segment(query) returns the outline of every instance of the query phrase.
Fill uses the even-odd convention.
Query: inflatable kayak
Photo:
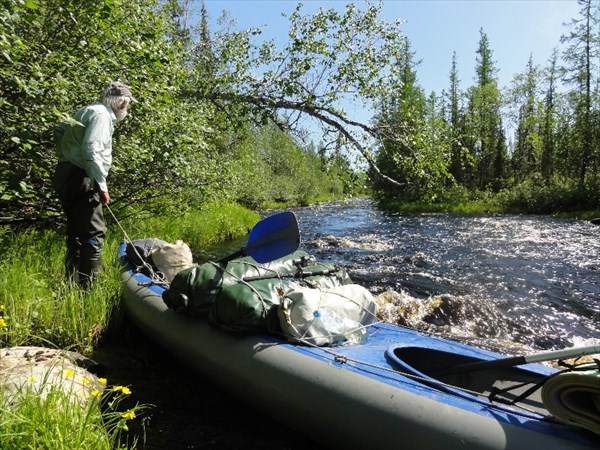
[[[322,445],[332,448],[363,449],[415,448],[428,449],[600,449],[598,426],[600,416],[600,382],[597,363],[567,371],[570,377],[575,372],[586,380],[582,391],[565,379],[549,392],[543,392],[547,380],[559,380],[563,373],[541,364],[533,364],[525,360],[509,360],[503,355],[385,323],[372,323],[366,329],[366,339],[356,344],[317,346],[304,342],[294,342],[271,333],[233,333],[210,324],[208,320],[177,312],[166,305],[163,295],[169,286],[138,270],[130,263],[124,243],[118,250],[123,265],[122,276],[124,304],[128,314],[142,331],[184,362],[236,396]],[[570,415],[562,421],[556,410],[563,392],[567,392]],[[249,246],[238,256],[251,255],[253,246]],[[265,262],[271,258],[259,256],[259,260]],[[552,403],[553,413],[546,407]]]

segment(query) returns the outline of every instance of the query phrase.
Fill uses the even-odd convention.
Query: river
[[[519,354],[597,343],[600,338],[600,227],[585,221],[558,219],[544,216],[502,215],[469,217],[447,214],[426,214],[404,215],[380,211],[369,200],[355,200],[348,202],[335,202],[294,209],[299,221],[303,248],[318,258],[344,266],[354,281],[366,287],[380,300],[382,316],[387,320],[405,326],[509,354]],[[109,382],[128,385],[134,393],[131,401],[153,405],[132,428],[134,434],[148,437],[137,446],[148,450],[213,448],[224,449],[287,449],[318,448],[303,437],[234,399],[166,354],[126,322],[118,336],[105,344],[95,357],[105,369]],[[244,240],[202,253],[202,257],[217,257],[240,247]]]

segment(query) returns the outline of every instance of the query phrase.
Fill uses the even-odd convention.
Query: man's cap
[[[108,86],[106,90],[106,94],[104,95],[111,96],[117,96],[117,97],[121,96],[130,98],[132,102],[138,102],[133,96],[129,87],[125,84],[119,81],[112,81]]]

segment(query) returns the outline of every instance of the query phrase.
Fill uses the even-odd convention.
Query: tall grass
[[[102,269],[91,290],[86,293],[65,278],[63,264],[65,248],[63,233],[50,230],[33,230],[17,233],[5,231],[0,235],[0,335],[0,346],[36,345],[77,350],[85,354],[90,352],[98,343],[113,320],[119,317],[119,309],[121,293],[117,247],[124,239],[123,229],[130,239],[154,237],[170,242],[180,239],[189,244],[194,251],[246,234],[259,218],[258,214],[236,205],[213,205],[200,211],[191,212],[176,218],[158,217],[138,223],[123,222],[118,225],[109,219],[109,229],[103,251],[103,264]]]
[[[65,278],[63,266],[64,250],[64,239],[60,233],[46,230],[31,230],[4,236],[0,269],[0,312],[4,325],[0,332],[0,343],[2,347],[21,345],[35,345],[58,348],[71,348],[87,354],[97,342],[119,300],[120,290],[116,258],[112,255],[116,250],[114,239],[108,239],[105,251],[105,263],[97,282],[89,292],[83,292]]]
[[[385,209],[408,214],[425,213],[450,213],[466,215],[507,214],[538,214],[553,215],[583,219],[589,219],[600,217],[600,200],[596,191],[592,190],[582,190],[576,183],[559,179],[553,179],[551,183],[547,183],[538,177],[533,177],[515,186],[496,193],[490,191],[468,190],[460,185],[450,188],[441,196],[432,201],[405,201],[401,199],[387,198],[378,199],[378,205]]]
[[[103,390],[90,388],[90,398],[85,402],[74,395],[74,385],[66,376],[58,381],[54,378],[51,387],[47,379],[32,388],[33,383],[27,383],[11,393],[0,388],[0,445],[3,450],[31,449],[64,450],[80,449],[84,450],[109,450],[128,447],[127,422],[134,419],[145,406],[138,405],[120,412],[120,404],[131,392],[123,386],[117,386]],[[134,440],[129,448],[137,446]]]
[[[158,217],[138,223],[125,220],[116,224],[107,213],[109,228],[104,246],[102,270],[89,291],[83,291],[66,279],[63,266],[65,249],[63,232],[50,230],[32,230],[16,233],[6,228],[0,228],[0,348],[27,345],[75,350],[88,355],[110,331],[112,326],[118,326],[122,314],[120,306],[121,293],[120,270],[116,249],[124,239],[124,231],[130,239],[156,237],[169,242],[181,239],[197,252],[209,246],[246,234],[259,219],[258,214],[236,205],[209,205],[202,210],[184,214],[178,217]],[[65,403],[59,392],[42,402],[33,394],[27,394],[24,401],[15,406],[8,403],[4,391],[0,388],[0,446],[3,450],[32,449],[106,449],[121,445],[118,439],[125,423],[114,402],[100,414],[97,405],[82,410],[70,408],[68,413],[55,405]]]

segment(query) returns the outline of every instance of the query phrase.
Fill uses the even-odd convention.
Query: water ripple
[[[376,295],[387,295],[388,301],[383,311],[398,323],[464,340],[469,339],[481,345],[523,346],[538,349],[567,347],[582,340],[598,338],[600,333],[600,228],[587,222],[538,216],[499,215],[482,217],[470,217],[445,214],[402,215],[378,210],[367,199],[350,202],[335,202],[295,210],[299,218],[304,248],[322,258],[345,266],[355,281],[367,287]]]

